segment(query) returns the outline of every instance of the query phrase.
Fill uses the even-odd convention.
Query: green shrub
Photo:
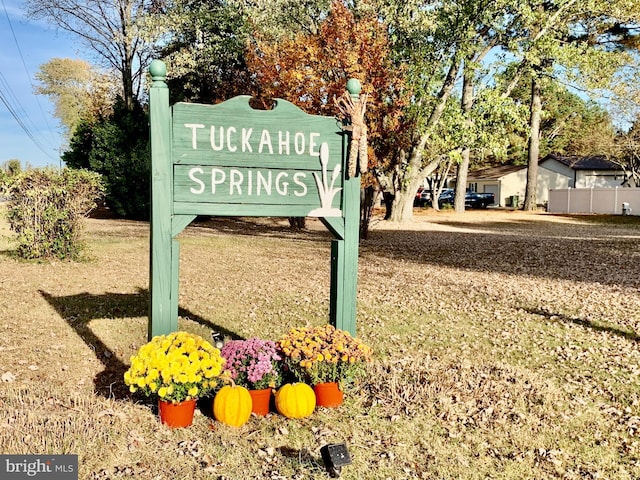
[[[136,104],[132,110],[128,110],[120,98],[115,104],[111,115],[93,122],[82,122],[78,127],[70,142],[70,149],[61,156],[67,166],[73,168],[83,168],[102,174],[105,185],[105,198],[107,206],[118,216],[135,219],[148,219],[150,198],[150,162],[149,123],[147,115],[142,106]]]
[[[65,169],[61,171],[49,169],[32,169],[15,176],[5,183],[10,200],[10,205],[7,213],[10,226],[17,236],[17,253],[20,257],[28,259],[44,258],[79,259],[84,246],[80,239],[82,221],[89,212],[96,207],[96,202],[104,192],[100,175],[86,170]]]

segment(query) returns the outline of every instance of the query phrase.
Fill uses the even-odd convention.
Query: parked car
[[[443,189],[440,194],[438,198],[438,204],[441,209],[444,205],[454,205],[455,190],[451,189]]]
[[[431,203],[431,191],[426,189],[423,187],[419,187],[415,196],[414,201],[414,206],[421,206],[423,207]]]
[[[431,204],[432,195],[430,190],[423,189],[420,196],[420,204],[421,206],[425,206]]]
[[[486,208],[490,205],[495,203],[495,197],[493,193],[482,193],[467,191],[465,195],[465,208]],[[445,204],[452,205],[454,204],[455,194],[455,190],[451,189],[444,189],[437,200],[441,209]]]

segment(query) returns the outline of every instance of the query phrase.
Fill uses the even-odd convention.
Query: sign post
[[[250,96],[238,96],[217,105],[178,103],[170,107],[165,63],[154,59],[149,69],[153,81],[150,91],[151,153],[150,316],[148,338],[177,330],[179,265],[179,242],[174,238],[199,215],[292,217],[318,217],[332,233],[330,305],[329,322],[355,336],[360,196],[360,177],[348,177],[346,165],[350,136],[334,118],[307,114],[289,102],[278,99],[273,110],[254,110],[249,104]],[[348,85],[352,96],[357,98],[360,88],[359,82],[351,80]]]

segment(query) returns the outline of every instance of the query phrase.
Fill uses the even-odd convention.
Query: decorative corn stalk
[[[366,110],[366,105],[368,96],[365,94],[360,95],[359,99],[354,99],[347,91],[343,95],[336,100],[336,105],[339,110],[342,119],[351,122],[342,129],[352,131],[348,163],[348,174],[349,178],[355,177],[357,172],[362,173],[366,172],[368,163],[367,144],[367,129],[364,118]]]

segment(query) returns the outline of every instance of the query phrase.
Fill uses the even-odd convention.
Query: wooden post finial
[[[151,76],[153,82],[152,86],[156,87],[165,85],[167,70],[166,64],[160,60],[156,59],[151,62],[149,68],[149,72]]]
[[[353,96],[357,96],[361,93],[362,87],[361,83],[358,79],[352,78],[347,81],[346,88],[349,93]]]

